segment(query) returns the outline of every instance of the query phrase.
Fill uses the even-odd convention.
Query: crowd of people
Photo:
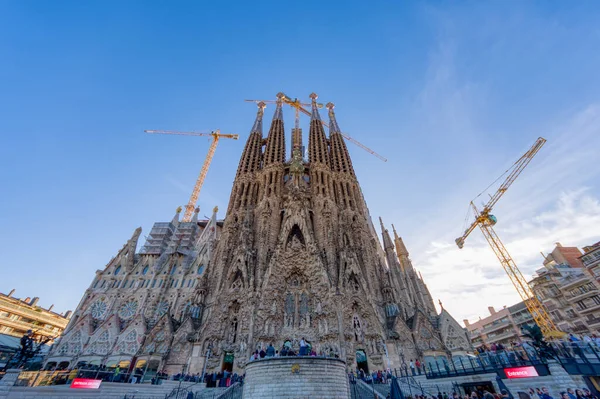
[[[265,358],[295,356],[313,356],[338,358],[339,356],[332,350],[328,353],[321,351],[318,354],[303,337],[299,342],[298,352],[297,350],[296,352],[290,344],[283,344],[280,350],[276,350],[271,342],[266,348],[261,347],[254,352],[250,357],[249,361],[253,361]]]

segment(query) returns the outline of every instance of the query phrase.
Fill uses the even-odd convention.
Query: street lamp
[[[209,342],[207,349],[206,355],[205,356],[205,360],[201,377],[201,381],[205,380],[204,379],[205,374],[207,365],[208,359],[210,356],[211,355],[212,343]]]

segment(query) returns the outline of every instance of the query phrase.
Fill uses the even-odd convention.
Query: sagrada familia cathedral
[[[442,364],[471,350],[466,332],[444,309],[438,314],[426,285],[411,263],[408,250],[394,229],[394,240],[381,221],[383,247],[377,236],[331,103],[327,104],[329,115],[329,137],[325,133],[315,95],[311,93],[312,105],[308,142],[308,159],[304,159],[302,131],[297,124],[291,135],[291,155],[287,157],[281,95],[278,99],[267,137],[263,136],[263,114],[265,105],[261,102],[238,166],[225,219],[217,219],[217,208],[209,220],[198,220],[198,209],[190,222],[179,221],[179,210],[171,222],[155,223],[141,249],[136,251],[141,231],[140,227],[102,270],[98,270],[59,342],[53,347],[46,361],[47,365],[73,366],[83,363],[166,371],[170,373],[230,370],[242,373],[252,353],[257,349],[272,344],[278,349],[286,346],[298,351],[298,342],[303,337],[317,354],[338,357],[346,361],[349,369],[361,368],[367,370],[403,367],[412,359]]]

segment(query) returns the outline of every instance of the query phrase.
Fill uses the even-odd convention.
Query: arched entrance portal
[[[356,351],[356,358],[357,368],[358,370],[362,370],[365,374],[369,374],[369,370],[368,365],[367,356],[364,350],[360,349]]]
[[[225,352],[223,360],[222,369],[222,371],[225,371],[232,372],[233,368],[234,358],[234,353],[232,352]]]

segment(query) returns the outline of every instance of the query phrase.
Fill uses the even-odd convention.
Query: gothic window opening
[[[232,338],[231,342],[236,344],[237,338],[238,325],[238,321],[237,317],[233,319],[231,323],[232,334]]]
[[[301,230],[297,224],[295,224],[292,228],[288,236],[287,243],[287,245],[291,247],[293,249],[297,249],[305,246],[305,240],[303,234]]]
[[[115,276],[118,275],[121,269],[121,268],[120,264],[115,270],[114,274]]]
[[[232,282],[230,288],[233,290],[240,290],[243,286],[243,281],[242,283],[243,276],[241,270],[237,269],[236,273],[234,274],[232,278]]]
[[[357,277],[354,272],[352,272],[349,278],[349,287],[355,291],[355,292],[359,292],[360,290],[360,285]]]

